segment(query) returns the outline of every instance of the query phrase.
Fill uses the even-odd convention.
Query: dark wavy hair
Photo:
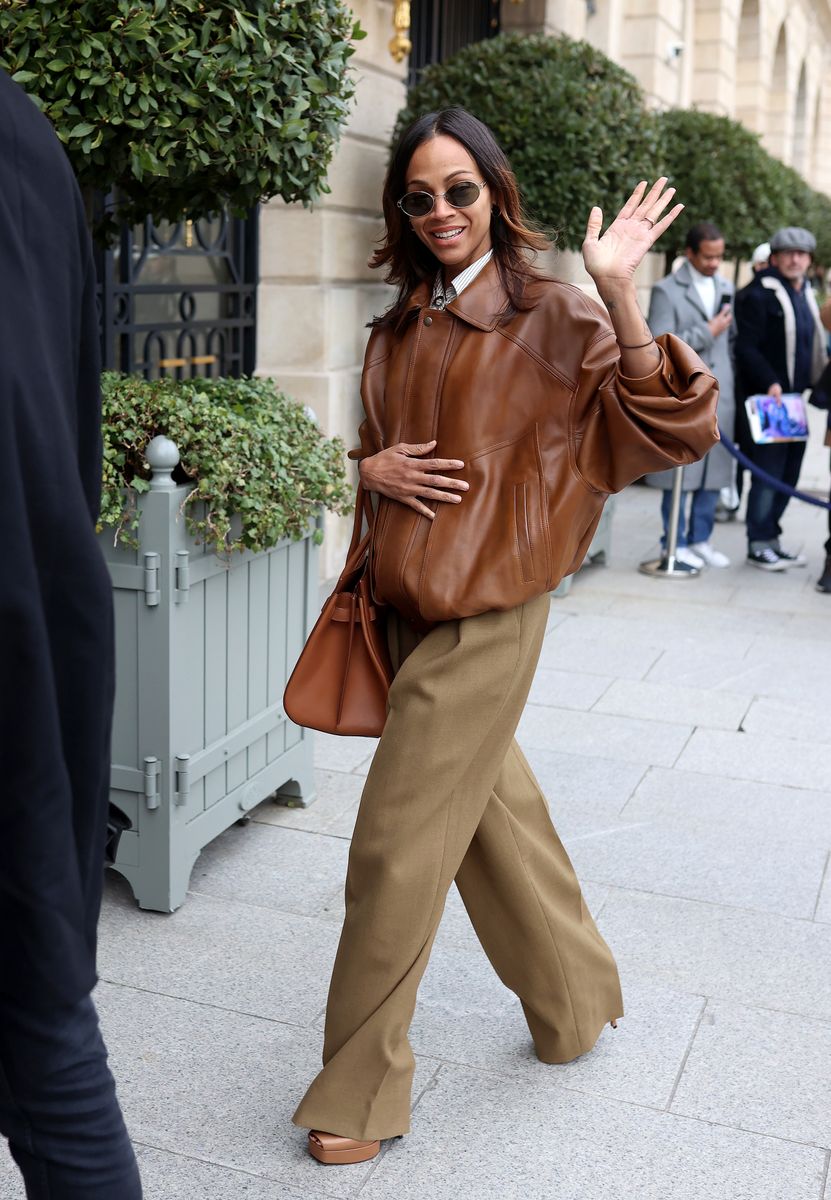
[[[406,191],[406,175],[412,155],[421,144],[439,135],[446,135],[458,141],[474,159],[494,201],[491,223],[491,238],[497,270],[510,302],[508,313],[530,309],[534,304],[525,296],[528,281],[539,277],[533,266],[535,254],[550,247],[550,240],[524,214],[517,181],[506,156],[488,126],[461,107],[450,107],[419,117],[402,132],[393,151],[383,189],[385,232],[369,262],[371,268],[386,267],[386,280],[398,287],[398,295],[389,310],[369,323],[374,326],[396,326],[406,310],[408,297],[420,282],[434,279],[440,265],[439,261],[417,236],[396,203]]]

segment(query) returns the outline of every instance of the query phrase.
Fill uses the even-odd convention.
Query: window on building
[[[443,61],[467,45],[497,35],[500,29],[499,0],[415,0],[412,5],[410,37],[411,43],[409,85],[413,85],[426,65]]]
[[[258,275],[257,212],[243,220],[223,214],[203,220],[156,224],[149,219],[139,226],[123,228],[116,246],[96,252],[103,364],[106,368],[158,378],[239,376],[252,373],[255,367],[256,289]]]

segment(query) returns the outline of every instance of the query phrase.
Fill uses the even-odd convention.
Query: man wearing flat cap
[[[787,227],[777,230],[770,240],[770,267],[761,271],[736,297],[737,336],[735,346],[739,408],[749,395],[766,394],[779,398],[784,393],[805,391],[817,381],[827,361],[826,338],[813,291],[805,278],[817,244],[812,233],[802,227]],[[803,555],[785,550],[780,544],[780,523],[790,497],[754,476],[748,497],[746,520],[748,543],[747,561],[761,570],[778,571],[807,564]],[[800,441],[756,446],[748,436],[741,439],[749,457],[771,476],[792,488],[796,485],[806,444]]]

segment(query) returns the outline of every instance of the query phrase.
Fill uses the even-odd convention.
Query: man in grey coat
[[[680,337],[694,349],[712,371],[719,383],[718,421],[721,426],[732,432],[735,412],[733,367],[732,284],[718,273],[726,249],[723,235],[715,225],[705,222],[692,226],[687,236],[685,248],[686,260],[676,272],[659,281],[652,289],[648,319],[649,328],[655,336],[670,332]],[[701,461],[683,468],[683,499],[679,521],[677,559],[692,567],[728,567],[729,558],[710,544],[720,489],[734,483],[733,461],[721,445],[716,445]],[[674,470],[647,475],[647,484],[663,489],[662,512],[664,546],[667,538]]]

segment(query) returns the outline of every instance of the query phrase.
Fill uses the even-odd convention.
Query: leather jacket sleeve
[[[629,379],[620,373],[618,344],[611,333],[597,337],[587,350],[572,404],[571,436],[577,473],[590,488],[603,493],[617,492],[646,473],[698,461],[719,439],[716,417],[718,384],[692,349],[671,333],[657,338],[662,361],[652,374],[642,379]]]

